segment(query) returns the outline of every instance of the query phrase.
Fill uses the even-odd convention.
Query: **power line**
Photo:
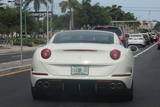
[[[141,9],[160,9],[160,7],[123,7],[121,8],[125,8],[134,9],[132,8],[136,9],[134,8],[138,9],[136,8]]]

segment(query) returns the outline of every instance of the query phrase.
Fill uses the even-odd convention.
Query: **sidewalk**
[[[4,53],[13,52],[20,52],[21,48],[20,46],[13,46],[9,48],[0,48],[0,53]],[[39,45],[37,46],[32,47],[24,46],[23,47],[23,51],[33,51],[37,48],[43,45]]]
[[[7,62],[3,63],[0,63],[0,72],[3,72],[15,69],[21,69],[26,67],[31,66],[32,59],[25,59],[24,58],[23,63],[22,65],[20,61],[21,60],[8,62],[6,63]],[[21,48],[20,46],[13,46],[13,47],[6,49],[8,48],[4,49],[0,48],[0,55],[7,54],[5,53],[9,54],[8,53],[20,52]],[[29,47],[25,46],[23,47],[23,51],[33,51],[40,46]]]

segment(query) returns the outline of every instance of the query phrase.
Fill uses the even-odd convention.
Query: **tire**
[[[128,101],[132,101],[133,99],[133,94],[134,96],[133,91],[134,93],[133,88],[133,84],[132,82],[132,87],[129,89],[128,90],[127,94],[125,99]]]
[[[35,100],[40,100],[44,99],[44,97],[36,88],[32,87],[31,86],[32,98]]]

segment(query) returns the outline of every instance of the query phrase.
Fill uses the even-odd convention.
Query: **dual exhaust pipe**
[[[122,83],[112,83],[111,82],[110,87],[112,90],[123,89],[124,88],[124,84]]]
[[[45,88],[45,89],[49,88],[49,82],[47,81],[44,82],[40,81],[37,83],[37,88]]]

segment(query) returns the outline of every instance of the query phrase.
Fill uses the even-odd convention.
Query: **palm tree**
[[[43,4],[47,7],[47,0],[26,0],[25,3],[24,8],[27,8],[31,2],[34,2],[34,8],[35,12],[38,12],[40,8],[40,5]],[[49,3],[51,3],[51,0],[48,0]]]
[[[0,7],[4,6],[3,5],[2,0],[0,0]]]
[[[65,13],[68,9],[70,14],[69,28],[70,30],[74,28],[74,12],[73,14],[74,10],[74,9],[79,8],[81,7],[80,3],[76,0],[69,0],[67,1],[63,1],[59,4],[61,8],[62,13]]]

